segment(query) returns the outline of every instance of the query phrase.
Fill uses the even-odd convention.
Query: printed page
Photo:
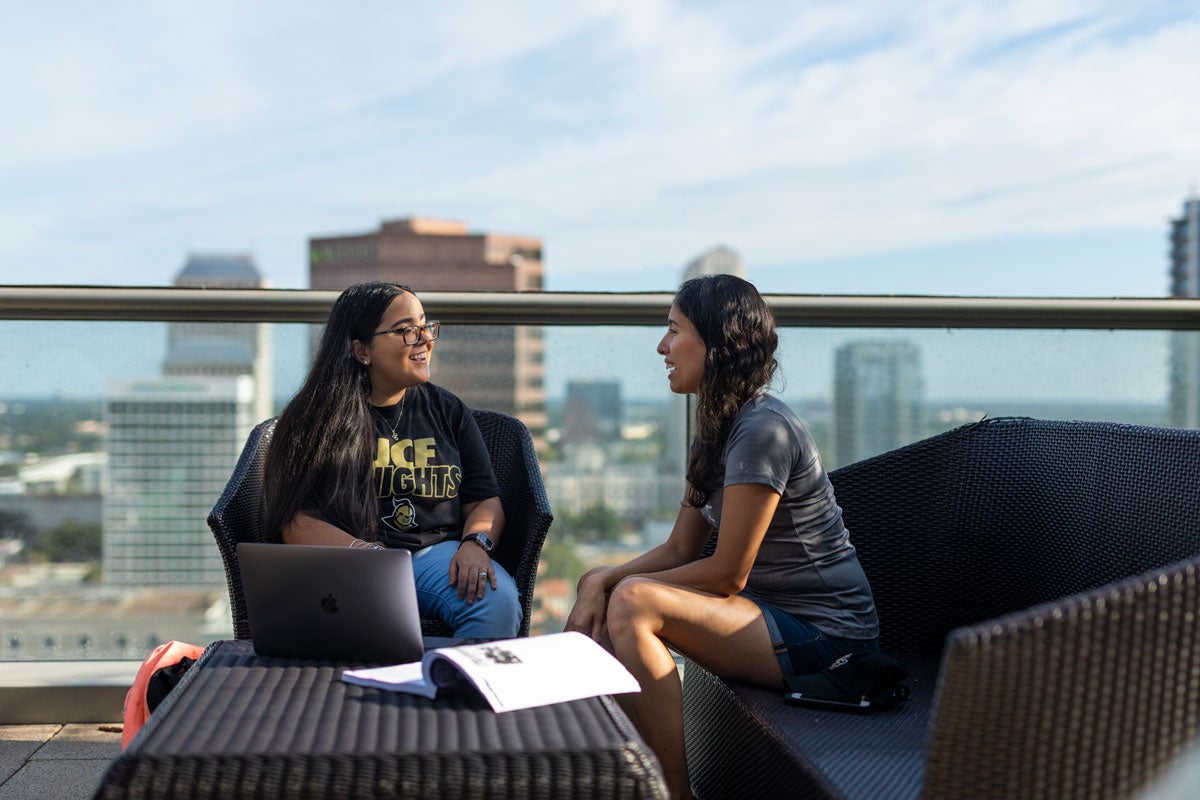
[[[348,683],[419,695],[430,698],[436,697],[437,686],[425,680],[422,661],[391,666],[343,671],[342,680]]]
[[[588,637],[575,631],[439,649],[426,655],[426,659],[439,658],[452,662],[466,675],[497,712],[527,708],[607,694],[617,694],[641,691],[637,681],[613,656]]]

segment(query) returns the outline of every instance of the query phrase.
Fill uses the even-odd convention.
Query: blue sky
[[[250,252],[274,287],[306,288],[308,237],[374,230],[382,219],[419,215],[463,220],[473,230],[539,235],[545,243],[546,287],[552,290],[673,291],[684,263],[716,244],[735,248],[764,292],[1048,296],[1160,296],[1167,290],[1166,224],[1200,183],[1200,7],[1194,2],[1047,0],[955,2],[678,2],[671,0],[570,0],[494,2],[117,2],[98,4],[19,4],[6,11],[0,38],[0,283],[168,285],[191,252]],[[1046,332],[1013,351],[1011,335],[982,350],[973,335],[923,338],[930,396],[1097,396],[1162,401],[1167,375],[1164,336],[1095,332],[1105,345]],[[154,374],[163,346],[158,326],[62,327],[49,355],[21,323],[10,323],[0,369],[11,386],[74,394],[100,393],[107,378]],[[549,391],[575,376],[621,374],[639,397],[659,391],[663,379],[649,330],[597,351],[587,331],[556,331],[547,356]],[[815,334],[797,340],[789,386],[800,395],[828,392],[834,336]],[[277,388],[289,385],[303,368],[303,348],[279,342]]]
[[[463,219],[472,229],[531,234],[545,241],[547,289],[671,290],[685,261],[717,243],[735,248],[765,292],[1153,296],[1166,291],[1166,223],[1200,179],[1200,111],[1194,77],[1200,73],[1200,9],[1193,2],[672,2],[661,0],[417,3],[216,2],[203,3],[25,4],[6,11],[0,48],[0,283],[169,284],[190,252],[247,251],[276,287],[307,286],[307,237],[373,229],[381,219],[415,214]]]

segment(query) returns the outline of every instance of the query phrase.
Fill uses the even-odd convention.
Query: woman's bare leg
[[[672,798],[690,798],[683,733],[682,689],[668,645],[700,662],[716,674],[764,686],[783,688],[784,680],[759,606],[742,596],[721,597],[644,578],[632,578],[621,582],[612,592],[607,611],[607,626],[614,653],[638,680],[643,691],[622,697],[622,704],[661,763]]]

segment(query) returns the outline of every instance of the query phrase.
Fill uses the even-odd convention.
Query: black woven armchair
[[[1128,798],[1155,777],[1200,729],[1200,432],[1105,423],[998,419],[970,425],[836,471],[830,475],[848,528],[875,593],[884,647],[909,667],[912,698],[899,708],[863,717],[784,706],[780,694],[717,679],[689,660],[685,668],[685,724],[692,783],[700,797],[881,798]]]
[[[483,436],[500,488],[506,524],[494,557],[515,579],[523,612],[519,635],[528,635],[537,565],[552,517],[530,433],[523,423],[509,415],[474,409],[473,414]],[[225,566],[235,638],[251,638],[236,548],[237,542],[261,540],[264,509],[263,470],[275,420],[271,419],[257,425],[249,436],[229,482],[208,517],[208,523],[218,544]],[[450,636],[452,631],[441,619],[422,619],[423,632],[429,636]]]

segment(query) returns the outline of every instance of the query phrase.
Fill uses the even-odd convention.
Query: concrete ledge
[[[58,724],[103,721],[119,722],[122,718],[125,696],[140,666],[140,661],[54,661],[50,662],[0,662],[0,725]]]

